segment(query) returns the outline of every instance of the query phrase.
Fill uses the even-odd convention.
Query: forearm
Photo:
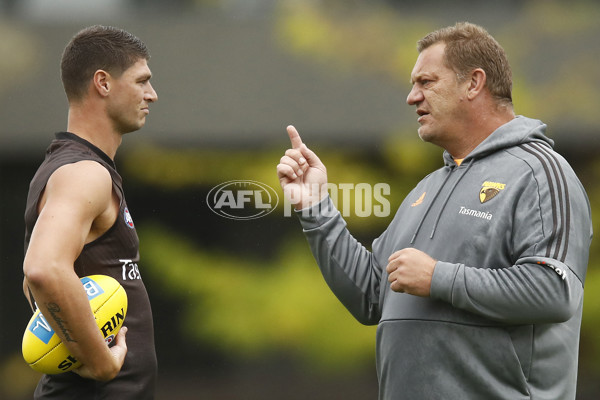
[[[583,288],[581,282],[567,267],[556,262],[540,265],[532,260],[523,260],[523,263],[507,268],[493,269],[468,267],[462,264],[455,264],[438,261],[434,270],[431,288],[431,297],[449,302],[454,306],[492,319],[512,323],[557,323],[566,321],[572,316],[581,303]],[[560,269],[560,273],[547,265],[555,265]]]
[[[328,196],[316,206],[298,212],[307,239],[324,278],[328,285],[336,296],[359,322],[370,325],[378,323],[380,316],[379,303],[379,285],[381,277],[381,271],[377,266],[372,253],[363,246],[350,234],[343,219],[340,214],[333,206],[331,200]]]
[[[97,326],[86,295],[80,280],[70,267],[72,271],[50,268],[44,273],[28,273],[26,278],[37,305],[49,324],[60,338],[72,356],[83,364],[91,374],[91,378],[99,380],[110,380],[118,373],[119,369]],[[24,270],[36,271],[30,266]]]

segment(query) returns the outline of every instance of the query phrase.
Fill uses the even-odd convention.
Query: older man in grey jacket
[[[287,127],[291,145],[276,168],[285,195],[294,204],[311,249],[330,288],[359,322],[377,325],[377,369],[381,399],[507,399],[575,399],[579,337],[582,313],[583,289],[592,234],[591,214],[586,192],[567,161],[553,150],[553,142],[545,136],[546,126],[541,122],[514,114],[511,95],[512,75],[504,50],[483,28],[467,22],[430,33],[418,42],[419,55],[411,75],[412,88],[406,101],[417,108],[420,138],[444,149],[444,166],[428,175],[408,194],[386,231],[373,242],[371,252],[354,239],[328,196],[326,167],[303,142],[294,126]]]

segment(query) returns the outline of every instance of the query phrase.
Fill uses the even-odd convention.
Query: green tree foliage
[[[291,2],[283,2],[277,20],[275,36],[284,49],[296,55],[305,62],[317,63],[337,74],[345,72],[350,73],[365,73],[378,74],[404,83],[408,82],[416,55],[416,43],[422,32],[428,31],[433,24],[425,18],[414,19],[403,18],[390,9],[379,4],[374,4],[367,7],[343,7],[339,3]]]
[[[513,21],[498,32],[497,38],[506,48],[514,73],[513,97],[517,111],[522,114],[533,115],[552,126],[586,129],[600,126],[600,114],[595,111],[600,107],[600,71],[597,67],[600,51],[596,38],[600,33],[600,5],[595,2],[584,1],[562,2],[554,0],[525,2],[522,12]],[[583,81],[577,82],[575,76],[582,77]]]
[[[326,286],[305,244],[297,241],[288,243],[280,249],[277,257],[270,261],[250,259],[233,251],[206,249],[190,240],[157,226],[149,226],[140,230],[144,245],[143,249],[147,271],[161,283],[161,292],[183,304],[180,316],[183,324],[181,332],[237,358],[262,357],[280,353],[288,353],[314,367],[339,370],[356,368],[373,360],[374,328],[361,326],[343,308]]]

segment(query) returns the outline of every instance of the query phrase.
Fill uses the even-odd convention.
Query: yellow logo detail
[[[485,181],[483,184],[479,194],[480,203],[484,203],[489,201],[497,195],[500,191],[505,189],[506,184],[488,181]]]
[[[423,203],[426,193],[427,192],[423,192],[423,193],[415,202],[411,204],[411,207],[414,207],[419,205]]]

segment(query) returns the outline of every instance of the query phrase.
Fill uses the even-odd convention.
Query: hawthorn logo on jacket
[[[482,204],[489,201],[497,195],[498,195],[500,191],[504,189],[506,185],[504,183],[500,183],[488,181],[485,181],[482,185],[482,187],[479,193],[479,199]]]

